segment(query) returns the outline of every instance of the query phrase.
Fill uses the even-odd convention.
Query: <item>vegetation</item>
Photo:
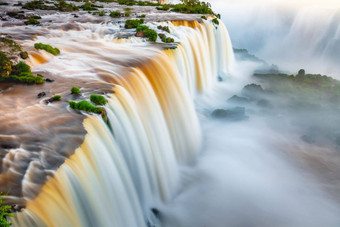
[[[201,2],[198,0],[182,0],[182,2],[183,3],[174,5],[172,10],[171,11],[184,13],[203,14],[214,14],[211,8],[211,4],[207,2]]]
[[[22,73],[31,73],[31,71],[30,66],[25,63],[26,62],[21,61],[17,64],[12,66],[12,70],[11,73],[13,75],[20,75]]]
[[[72,4],[67,3],[65,0],[58,0],[58,3],[55,3],[55,9],[62,12],[67,12],[78,11],[79,7]]]
[[[146,14],[144,14],[140,15],[141,18],[145,18],[146,16]]]
[[[44,4],[47,3],[41,0],[35,0],[25,3],[22,7],[22,8],[30,10],[40,9],[41,10],[57,10],[63,12],[68,12],[77,11],[78,9],[78,7],[72,4],[68,3],[64,0],[58,0],[58,2],[53,5],[49,4]]]
[[[157,28],[159,29],[167,32],[170,33],[170,30],[168,26],[163,26],[159,25]]]
[[[77,102],[73,101],[69,101],[69,104],[71,108],[77,110],[90,112],[100,114],[104,111],[104,108],[102,107],[98,107],[93,105],[89,102],[85,100],[84,100]]]
[[[121,17],[121,13],[118,11],[113,11],[110,13],[110,17],[115,18]]]
[[[71,93],[74,94],[79,94],[80,93],[80,89],[77,87],[75,86],[71,88]]]
[[[12,68],[12,64],[10,60],[4,52],[0,51],[0,78],[9,76],[11,72]]]
[[[149,26],[141,25],[137,27],[136,30],[137,32],[144,31],[149,28],[147,27]]]
[[[44,78],[40,76],[36,76],[30,73],[23,73],[19,75],[21,76],[13,75],[12,75],[5,77],[0,77],[0,82],[13,82],[17,83],[32,84],[40,84],[44,83]]]
[[[160,10],[167,11],[170,9],[171,5],[165,4],[164,5],[156,7],[156,9]]]
[[[31,16],[28,20],[28,21],[23,22],[27,25],[37,25],[41,23],[36,19],[32,17]]]
[[[324,75],[316,74],[306,74],[302,68],[297,75],[291,75],[280,73],[276,73],[254,74],[255,78],[259,79],[259,81],[263,82],[268,89],[267,90],[273,94],[289,96],[297,96],[306,100],[319,100],[324,98],[329,99],[336,97],[340,97],[340,82],[330,77]]]
[[[98,10],[97,6],[98,8],[98,6],[95,5],[90,3],[91,2],[87,2],[81,6],[79,7],[86,11],[91,11]]]
[[[47,44],[37,43],[33,46],[37,49],[41,49],[46,51],[54,55],[55,55],[55,56],[60,54],[60,50],[58,48],[54,48],[51,46]]]
[[[153,42],[157,40],[157,32],[155,30],[151,29],[146,29],[145,32],[145,37],[148,37],[149,39],[149,41],[153,41]]]
[[[61,100],[61,96],[60,95],[56,95],[51,98],[55,101],[57,101]]]
[[[15,17],[19,14],[18,13],[17,11],[9,11],[5,13],[7,14],[6,15],[10,16],[11,17]]]
[[[202,19],[207,20],[207,17],[205,16],[201,16]]]
[[[166,43],[170,43],[174,42],[174,39],[170,37],[163,36],[162,38],[162,42]]]
[[[217,25],[219,25],[219,20],[216,18],[215,18],[211,21]]]
[[[8,227],[12,225],[12,223],[7,221],[6,217],[12,217],[15,215],[11,214],[12,207],[8,205],[4,205],[3,203],[4,195],[0,194],[0,226],[3,227]]]
[[[11,39],[11,36],[7,35],[5,36],[0,36],[0,49],[9,49],[9,53],[12,54],[19,51],[23,51],[22,50],[21,46]]]
[[[130,20],[126,20],[125,24],[125,28],[127,29],[136,28],[142,24],[144,23],[144,19],[132,19]]]
[[[104,105],[108,102],[107,101],[104,96],[92,94],[90,97],[91,102],[95,103],[97,105]]]

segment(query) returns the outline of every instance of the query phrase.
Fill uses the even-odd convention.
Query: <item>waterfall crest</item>
[[[89,115],[83,124],[87,132],[84,142],[44,185],[41,192],[34,200],[28,201],[26,208],[13,219],[14,226],[145,226],[152,221],[151,208],[170,200],[176,190],[179,176],[179,165],[193,162],[201,146],[200,128],[194,107],[193,99],[196,94],[209,90],[218,79],[227,75],[233,64],[232,48],[228,34],[222,22],[219,26],[207,21],[203,23],[187,22],[171,22],[177,26],[172,28],[180,41],[178,48],[157,52],[156,56],[149,57],[147,62],[136,68],[131,68],[129,73],[125,75],[110,74],[104,80],[115,85],[105,108],[109,122],[104,122],[101,117]]]

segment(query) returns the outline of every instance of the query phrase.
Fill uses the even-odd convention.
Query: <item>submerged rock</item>
[[[45,92],[41,92],[37,94],[37,98],[41,98],[47,95],[46,94]]]
[[[246,104],[250,102],[248,98],[242,97],[235,95],[234,95],[228,99],[227,102],[242,104]]]
[[[243,120],[248,118],[249,117],[245,115],[245,108],[243,107],[234,107],[236,108],[228,109],[217,109],[212,112],[212,117],[217,118],[222,118],[231,121],[238,121]]]

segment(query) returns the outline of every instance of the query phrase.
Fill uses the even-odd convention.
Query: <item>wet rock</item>
[[[242,97],[235,95],[234,95],[228,99],[227,102],[234,103],[242,104],[246,104],[250,102],[248,98]]]
[[[45,81],[51,83],[55,81],[55,80],[48,78],[46,78]]]
[[[260,98],[264,93],[264,91],[261,85],[253,84],[247,84],[242,90],[242,94],[252,100]]]
[[[211,115],[215,118],[222,118],[231,121],[238,121],[243,120],[248,118],[249,117],[245,115],[245,108],[243,107],[234,107],[236,108],[228,109],[218,109],[213,111]]]
[[[145,31],[141,31],[137,32],[135,36],[138,37],[145,37]]]
[[[39,98],[39,99],[47,95],[46,94],[45,92],[41,92],[37,94],[37,98]]]
[[[162,39],[166,37],[166,35],[161,33],[157,36],[161,37],[159,38]]]
[[[57,101],[52,97],[48,99],[45,99],[44,101],[46,104],[51,103],[55,101]]]
[[[158,219],[160,215],[160,211],[156,208],[151,208],[152,213],[153,213]]]

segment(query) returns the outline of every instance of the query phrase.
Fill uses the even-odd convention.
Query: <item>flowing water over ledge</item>
[[[48,28],[38,28],[35,34],[27,36],[12,27],[6,27],[6,32],[22,40],[23,46],[31,46],[36,42],[49,43],[59,48],[63,54],[57,57],[31,49],[28,62],[33,68],[34,72],[39,72],[56,81],[51,84],[46,84],[40,87],[12,86],[3,89],[2,95],[16,94],[21,103],[17,108],[27,110],[16,115],[10,128],[1,127],[4,140],[10,137],[15,145],[5,144],[2,174],[2,190],[6,191],[14,186],[18,190],[10,192],[9,201],[27,207],[21,214],[17,214],[14,223],[19,226],[41,225],[56,226],[91,226],[98,222],[102,226],[111,225],[113,212],[117,226],[143,226],[152,219],[151,207],[169,200],[175,191],[178,183],[178,164],[192,162],[200,148],[200,131],[193,103],[193,97],[197,94],[211,89],[218,79],[226,76],[233,63],[233,51],[228,34],[222,22],[218,27],[209,21],[199,22],[193,21],[185,22],[175,20],[171,22],[149,22],[149,26],[156,29],[159,24],[170,26],[171,35],[178,44],[177,49],[163,50],[166,46],[151,45],[136,38],[118,39],[120,27],[115,23],[95,24],[70,23],[61,30],[62,25]],[[108,125],[97,117],[87,117],[82,128],[83,116],[68,110],[66,99],[79,99],[69,93],[70,86],[78,86],[82,88],[82,96],[86,98],[92,93],[106,94],[110,99],[106,109],[108,116]],[[47,106],[39,100],[32,99],[40,90],[45,90],[49,95],[61,94],[65,101]],[[2,124],[6,125],[13,116],[12,110],[2,108]],[[9,130],[21,128],[27,134],[22,136],[20,130]],[[113,211],[97,213],[102,208]],[[100,187],[102,198],[96,198]],[[23,93],[27,94],[27,101],[21,98]],[[40,130],[41,126],[48,129],[48,133]],[[49,120],[41,122],[47,115]],[[29,124],[29,132],[24,126]],[[73,152],[82,142],[82,146]],[[4,102],[10,104],[11,100]],[[47,179],[45,186],[41,187]]]

